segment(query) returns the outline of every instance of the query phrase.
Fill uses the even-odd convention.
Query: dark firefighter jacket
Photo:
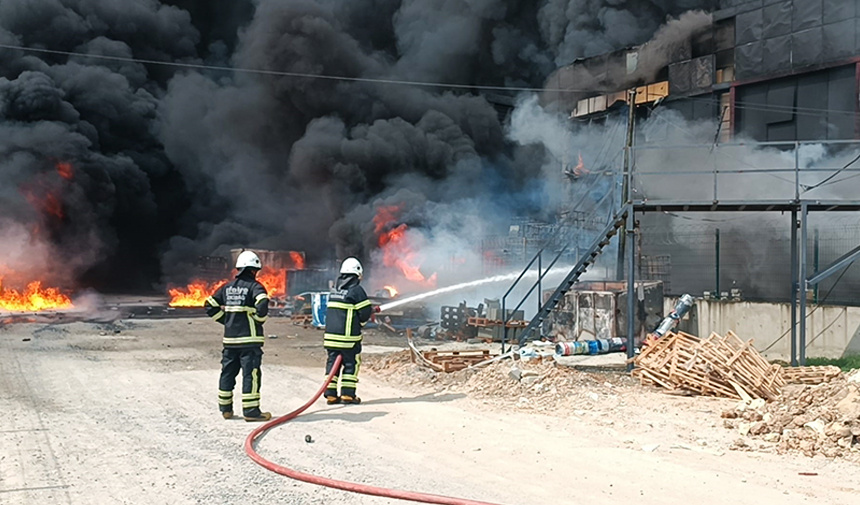
[[[372,312],[371,303],[364,290],[359,284],[358,276],[351,274],[344,274],[339,276],[327,300],[326,324],[324,338],[324,347],[330,349],[352,349],[356,343],[361,342],[361,326],[370,319]]]
[[[205,301],[206,313],[211,317],[225,326],[223,342],[224,346],[232,348],[249,347],[261,347],[266,339],[263,330],[263,324],[267,318],[269,301],[267,293],[263,285],[256,280],[251,272],[243,269],[234,280],[224,285]]]

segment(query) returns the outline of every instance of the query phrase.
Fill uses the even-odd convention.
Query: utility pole
[[[623,160],[622,187],[622,191],[620,207],[631,201],[632,172],[632,149],[634,141],[635,111],[636,88],[628,89],[628,113],[627,136]],[[617,258],[617,280],[623,280],[624,276],[624,264],[626,241],[625,234],[619,232],[619,244]]]

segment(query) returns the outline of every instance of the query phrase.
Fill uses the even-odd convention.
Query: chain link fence
[[[690,294],[732,297],[732,293],[744,300],[775,302],[788,302],[791,296],[791,255],[790,218],[775,220],[759,215],[736,221],[684,223],[682,215],[673,219],[662,219],[663,223],[643,223],[639,237],[639,277],[646,279],[663,280],[666,295]],[[807,247],[808,276],[821,270],[860,243],[860,226],[855,217],[833,217],[839,215],[832,214],[811,220]],[[855,263],[820,283],[808,294],[810,302],[844,305],[860,305],[860,265]]]

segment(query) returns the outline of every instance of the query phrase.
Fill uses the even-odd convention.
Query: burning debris
[[[287,288],[289,273],[305,269],[305,258],[304,253],[295,251],[275,251],[255,250],[263,263],[263,267],[257,275],[257,280],[264,285],[270,298],[275,304],[286,302],[288,292]],[[202,307],[206,298],[227,282],[233,272],[230,265],[235,263],[235,258],[241,250],[231,250],[233,258],[231,263],[224,261],[220,262],[221,269],[209,270],[208,275],[222,278],[216,280],[194,279],[185,286],[168,288],[170,298],[169,307]],[[211,257],[207,257],[208,263],[212,264]]]
[[[404,223],[398,223],[398,217],[403,208],[398,206],[380,206],[377,210],[377,214],[373,217],[374,230],[378,238],[378,245],[382,255],[382,265],[391,269],[396,273],[392,275],[400,275],[415,286],[423,288],[436,288],[437,276],[435,272],[427,278],[421,271],[421,257],[407,232],[409,227]],[[387,272],[382,275],[387,278],[393,274]],[[392,287],[395,295],[398,290]],[[391,287],[386,285],[385,289]]]
[[[20,291],[3,285],[3,277],[0,277],[0,311],[17,312],[34,312],[48,310],[67,309],[74,308],[71,299],[57,288],[51,287],[43,288],[41,281],[34,281],[27,284],[26,288]]]

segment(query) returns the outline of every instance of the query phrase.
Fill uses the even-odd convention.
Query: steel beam
[[[797,366],[797,315],[798,293],[798,246],[797,227],[798,229],[797,209],[791,211],[791,249],[790,253],[791,273],[791,323],[790,360],[791,366]]]
[[[807,267],[808,223],[808,204],[804,201],[801,205],[800,219],[801,227],[801,233],[799,258],[799,267],[800,271],[799,278],[800,287],[799,292],[800,299],[799,306],[800,327],[798,348],[799,362],[800,366],[805,366],[806,362],[806,326],[807,314],[806,309],[807,287]]]
[[[823,280],[839,271],[843,268],[853,263],[860,254],[860,245],[859,245],[836,260],[823,270],[806,280],[809,286],[816,285]]]
[[[634,337],[635,325],[635,250],[633,246],[635,239],[635,228],[634,211],[631,206],[627,216],[626,227],[626,233],[628,238],[627,259],[627,355],[629,359],[634,357],[634,351],[635,341]],[[633,368],[632,362],[628,362],[627,368],[628,372]]]

